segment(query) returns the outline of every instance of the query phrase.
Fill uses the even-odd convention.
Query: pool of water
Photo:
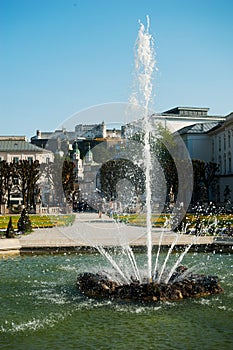
[[[232,326],[233,322],[232,255],[208,254],[203,253],[193,254],[189,253],[182,262],[188,266],[196,265],[198,272],[219,275],[224,293],[205,298],[153,304],[154,305],[91,300],[81,295],[75,286],[77,274],[81,272],[108,268],[107,263],[99,254],[78,254],[22,256],[0,260],[0,300],[1,306],[0,329],[0,349],[119,349],[222,349],[233,349],[233,339]],[[141,254],[135,256],[142,265],[146,259]],[[175,255],[170,258],[175,260]]]

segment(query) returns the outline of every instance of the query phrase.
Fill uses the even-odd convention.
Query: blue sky
[[[160,112],[178,106],[209,107],[211,115],[226,115],[233,111],[233,1],[228,0],[70,0],[0,0],[0,118],[1,122],[0,135],[22,135],[33,136],[38,128],[45,131],[53,130],[65,120],[78,111],[103,103],[118,102],[127,102],[132,90],[134,66],[134,46],[139,27],[138,20],[146,23],[146,15],[150,16],[150,30],[154,38],[158,71],[154,83],[155,87],[154,110]],[[100,116],[97,122],[101,122],[104,116]],[[79,121],[88,123],[88,119]]]

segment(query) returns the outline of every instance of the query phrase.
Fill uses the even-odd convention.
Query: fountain
[[[223,253],[219,250],[215,253],[191,251],[198,239],[203,237],[192,235],[184,235],[191,240],[180,254],[176,249],[182,235],[171,232],[173,241],[168,250],[162,247],[167,238],[166,227],[156,231],[158,246],[152,247],[151,260],[144,253],[146,245],[134,252],[134,244],[137,238],[145,244],[144,236],[148,229],[141,227],[134,227],[112,221],[104,222],[105,218],[99,219],[97,214],[93,215],[93,220],[82,222],[82,214],[78,215],[74,225],[60,230],[60,234],[55,230],[46,229],[37,233],[43,245],[52,239],[54,246],[46,252],[54,254],[41,254],[41,250],[34,250],[31,256],[25,255],[0,259],[0,296],[1,302],[0,349],[76,349],[127,349],[131,348],[150,349],[154,347],[164,349],[196,349],[197,345],[204,349],[231,349],[233,345],[232,334],[232,308],[233,302],[232,255]],[[190,197],[183,196],[192,185],[184,180],[190,180],[192,172],[187,156],[185,164],[178,161],[179,153],[167,143],[166,146],[175,162],[179,180],[178,194],[176,198],[170,193],[170,206],[172,221],[165,224],[174,227],[179,224],[182,217],[182,211],[187,209]],[[160,197],[155,195],[156,189],[161,190],[161,182],[164,178],[161,168],[155,175],[160,181],[160,188],[153,177],[152,182],[152,205],[158,197],[164,202],[166,185]],[[132,160],[142,144],[130,141],[127,159]],[[100,106],[96,111],[94,121],[100,116],[113,115]],[[85,254],[82,245],[92,245],[92,254]],[[64,237],[72,246],[72,251],[62,244]],[[221,276],[221,284],[225,292],[218,295],[222,290],[215,275]],[[128,194],[121,182],[119,188],[120,193]],[[163,207],[156,206],[151,209],[159,214]],[[136,231],[126,239],[127,229]],[[126,106],[112,103],[113,109]],[[107,247],[105,242],[111,239],[112,247]],[[145,158],[141,149],[139,161]],[[152,268],[148,269],[148,260],[152,261]],[[114,115],[121,115],[123,108]],[[78,120],[90,120],[79,116]],[[78,274],[77,288],[74,282]],[[152,226],[152,239],[155,231]],[[211,298],[202,297],[214,294]],[[137,113],[133,113],[136,120]],[[181,201],[183,205],[179,208]]]
[[[158,167],[159,163],[154,161],[151,150],[151,141],[154,129],[156,139],[160,138],[156,116],[152,121],[149,105],[152,99],[153,86],[152,81],[155,69],[155,55],[153,45],[153,39],[149,31],[149,18],[147,15],[147,28],[141,22],[135,48],[135,58],[136,78],[139,83],[137,89],[131,96],[131,108],[136,109],[141,108],[141,121],[133,123],[143,133],[143,151],[141,156],[144,160],[143,168],[145,175],[145,188],[146,198],[145,202],[146,224],[147,270],[146,274],[139,269],[131,247],[125,244],[117,249],[127,256],[129,264],[131,265],[130,274],[125,272],[124,268],[116,260],[113,254],[101,245],[96,244],[95,248],[108,260],[116,272],[114,276],[104,272],[96,273],[85,272],[78,275],[77,285],[81,292],[89,297],[109,299],[157,302],[162,301],[170,301],[216,294],[223,292],[216,276],[193,273],[192,269],[180,265],[184,257],[191,247],[197,241],[197,235],[192,239],[170,269],[167,268],[167,263],[180,236],[178,234],[174,240],[164,260],[163,264],[159,264],[160,249],[163,237],[163,229],[160,235],[160,240],[156,255],[155,264],[153,269],[152,242],[152,226],[151,221],[153,201],[152,185],[154,180],[153,172],[157,173],[154,166]],[[191,197],[192,179],[192,171],[189,157],[182,144],[183,156],[180,162],[180,147],[177,153],[164,139],[163,142],[174,159],[179,178],[179,192],[175,203],[172,203],[171,228],[176,228],[184,216]],[[181,142],[176,135],[176,141],[180,146]],[[187,179],[191,180],[187,187]],[[184,163],[184,153],[186,162]]]

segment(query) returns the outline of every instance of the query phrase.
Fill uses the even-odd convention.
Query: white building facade
[[[219,165],[219,174],[218,172],[220,195],[220,201],[226,201],[226,199],[233,201],[233,166],[232,162],[233,150],[233,112],[226,117],[226,121],[217,128],[209,132],[208,135],[211,140],[211,152],[212,158],[211,160]],[[230,191],[228,195],[225,192],[228,187]]]
[[[31,163],[38,160],[39,164],[53,162],[54,160],[54,156],[52,152],[41,148],[31,144],[27,140],[25,136],[0,136],[0,162],[13,163],[17,164],[21,161],[27,161]],[[19,181],[17,177],[14,177],[10,192],[10,197],[11,205],[18,207],[17,206],[22,204],[22,196],[20,190],[20,185]],[[40,189],[40,194],[41,198],[40,203],[43,198],[43,191],[46,187],[46,179],[42,174],[38,181],[38,185]],[[6,205],[3,201],[1,204],[1,213],[7,213]],[[4,189],[4,191],[8,191],[8,189]]]

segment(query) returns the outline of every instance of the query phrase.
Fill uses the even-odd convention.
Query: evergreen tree
[[[10,216],[10,220],[9,220],[6,232],[6,238],[14,238],[14,230],[12,222],[12,218]]]
[[[32,227],[30,218],[26,209],[24,208],[22,211],[22,212],[17,224],[18,230],[18,232],[27,233],[32,232]]]

